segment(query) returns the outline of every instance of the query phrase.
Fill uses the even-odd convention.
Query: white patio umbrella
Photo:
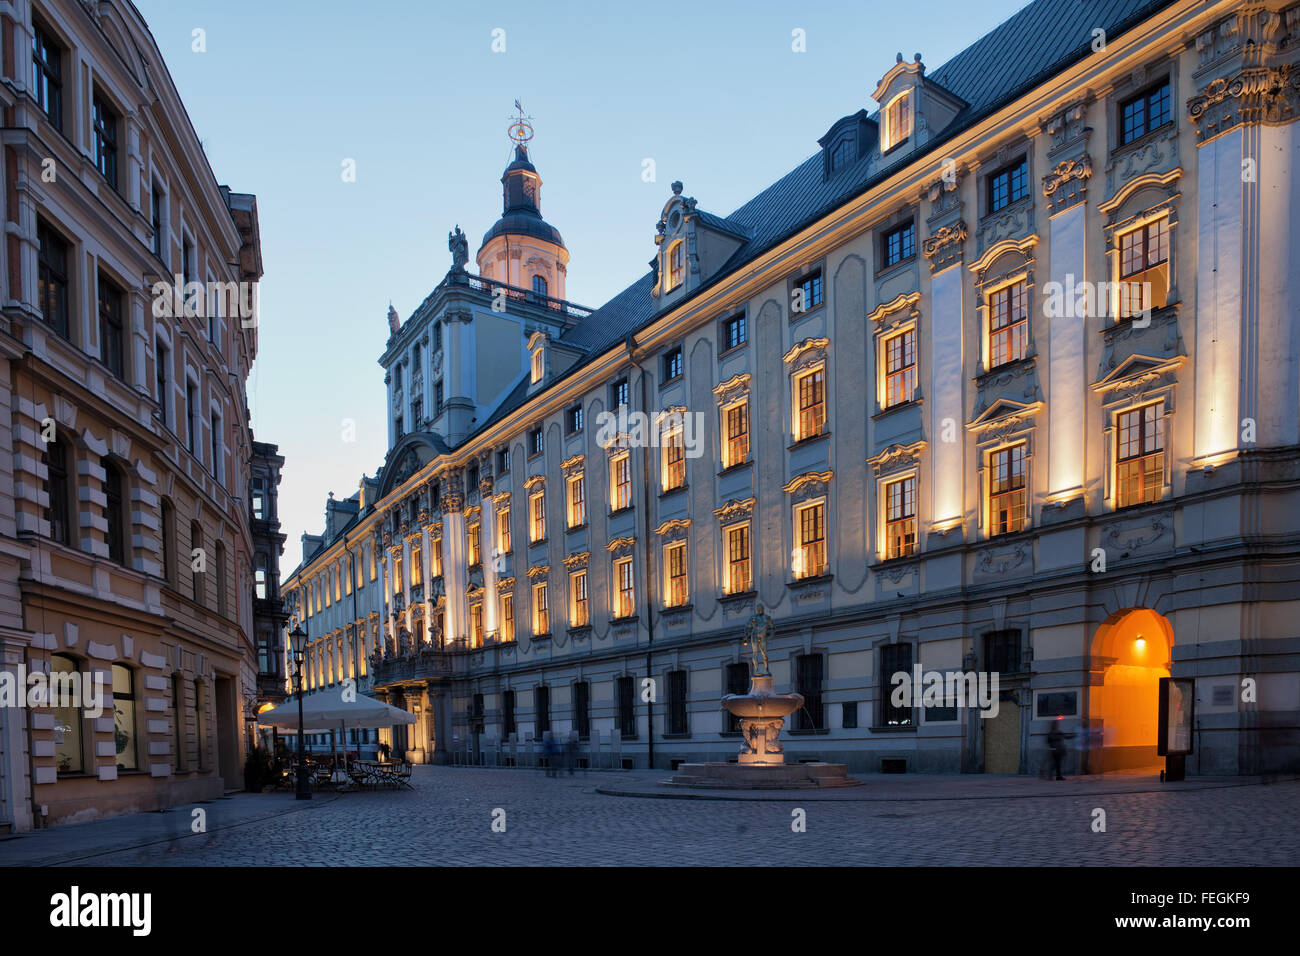
[[[303,731],[324,732],[340,728],[340,738],[344,738],[347,726],[358,728],[392,727],[397,724],[413,724],[417,720],[413,714],[363,694],[357,694],[351,699],[345,699],[341,689],[315,692],[304,696],[302,702]],[[258,725],[297,729],[299,716],[297,699],[290,699],[283,704],[258,716]]]

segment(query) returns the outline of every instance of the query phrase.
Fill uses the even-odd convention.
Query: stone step
[[[681,764],[665,786],[711,789],[755,789],[768,790],[855,786],[862,782],[848,777],[845,765],[822,763],[767,765],[720,763]]]

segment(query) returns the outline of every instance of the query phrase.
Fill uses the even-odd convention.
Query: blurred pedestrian
[[[553,777],[558,776],[558,749],[552,736],[548,733],[544,739],[544,751],[547,769],[547,777]]]
[[[1047,737],[1047,745],[1051,754],[1056,781],[1061,781],[1065,779],[1062,773],[1062,764],[1066,753],[1065,736],[1061,730],[1058,717],[1057,721],[1053,721]]]
[[[571,733],[567,742],[566,753],[566,762],[569,775],[573,776],[575,771],[578,755],[578,741],[576,733]]]

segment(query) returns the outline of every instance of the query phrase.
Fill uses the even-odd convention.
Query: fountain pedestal
[[[681,765],[666,786],[724,789],[799,789],[833,786],[852,786],[861,783],[848,777],[845,765],[817,762],[786,765],[779,735],[787,717],[802,706],[805,699],[797,693],[777,694],[773,692],[773,678],[769,675],[757,675],[752,679],[749,693],[744,695],[724,695],[721,702],[726,710],[739,718],[743,744],[736,763],[713,762]]]

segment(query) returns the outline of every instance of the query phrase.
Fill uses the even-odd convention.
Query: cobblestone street
[[[655,799],[609,795],[596,789],[651,793],[667,773],[591,773],[553,779],[534,771],[417,767],[413,790],[319,794],[309,803],[297,803],[291,794],[237,795],[205,805],[207,833],[191,834],[192,807],[59,828],[0,841],[0,865],[42,864],[219,866],[228,865],[990,865],[1291,865],[1300,855],[1300,781],[1241,785],[1241,781],[1193,781],[1165,788],[1152,778],[1089,778],[1060,784],[1024,777],[868,777],[861,788],[754,799]],[[806,832],[792,831],[796,807],[806,811]],[[1105,811],[1106,832],[1092,831],[1095,808]],[[493,832],[496,809],[504,811],[505,832]]]

